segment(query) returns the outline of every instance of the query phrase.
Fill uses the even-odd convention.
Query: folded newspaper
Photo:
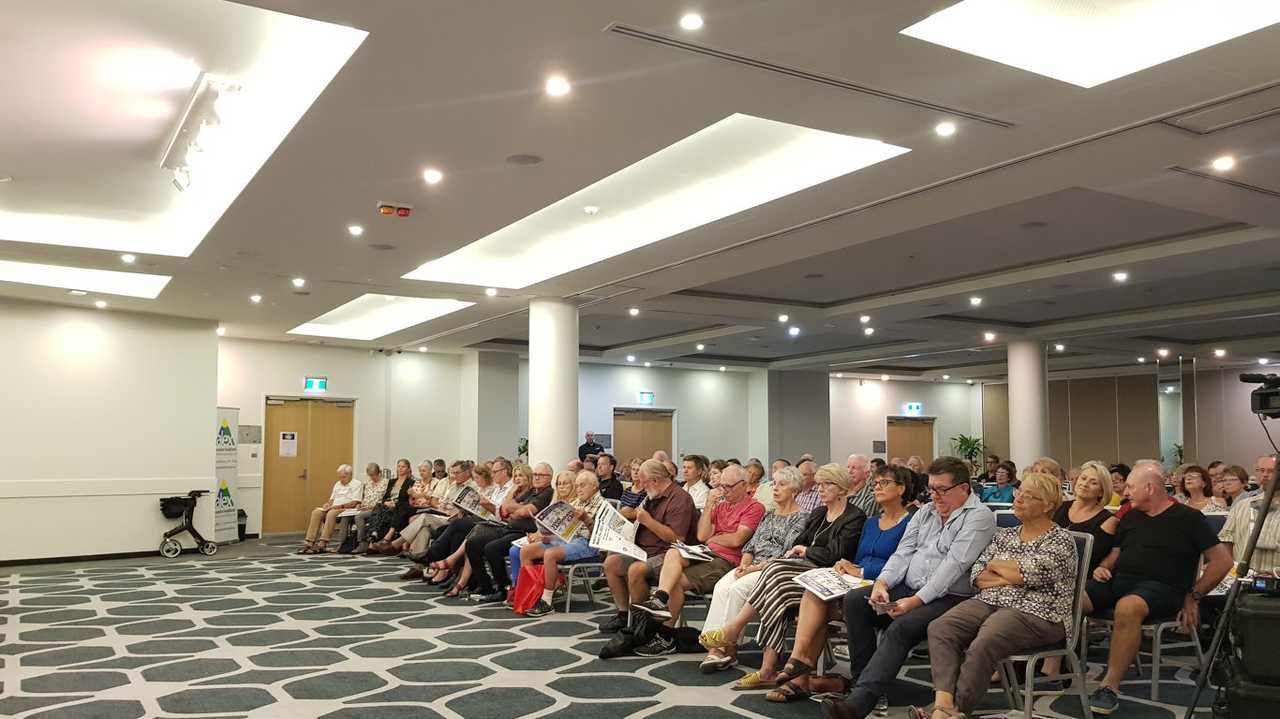
[[[577,508],[567,502],[559,501],[551,504],[544,509],[535,517],[535,521],[541,531],[558,537],[565,542],[572,541],[582,525],[582,521],[576,518]]]
[[[673,546],[680,552],[681,556],[690,561],[710,561],[717,556],[705,545],[687,545],[682,542],[677,541]]]
[[[794,581],[816,595],[820,600],[827,601],[842,597],[852,589],[873,585],[872,581],[838,573],[832,568],[815,568],[802,573],[795,577]]]
[[[468,486],[464,486],[453,502],[455,506],[475,516],[485,520],[497,520],[496,516],[480,504],[481,496],[475,488]]]
[[[637,526],[625,518],[609,502],[602,502],[595,516],[594,523],[588,545],[599,550],[622,554],[643,562],[648,558],[646,552],[634,543]]]

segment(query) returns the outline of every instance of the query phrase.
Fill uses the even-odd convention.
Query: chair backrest
[[[1081,634],[1081,626],[1083,619],[1083,605],[1086,584],[1090,574],[1089,569],[1094,541],[1094,537],[1088,533],[1069,531],[1076,545],[1078,562],[1072,624],[1066,638],[1066,649],[1074,653]]]
[[[1204,515],[1207,523],[1215,535],[1221,532],[1228,517],[1228,513],[1224,512],[1217,512]]]
[[[1000,510],[995,512],[996,522],[998,527],[1013,527],[1020,526],[1021,522],[1015,514],[1010,510]]]

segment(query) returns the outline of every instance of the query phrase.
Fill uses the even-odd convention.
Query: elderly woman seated
[[[1013,654],[1063,641],[1073,619],[1073,605],[1078,568],[1077,550],[1071,534],[1052,519],[1062,499],[1059,477],[1032,472],[1023,477],[1012,508],[1022,526],[1000,528],[970,570],[979,594],[959,604],[931,624],[927,630],[936,698],[932,714],[912,706],[911,719],[948,719],[972,713],[989,688],[992,674],[1000,660]]]
[[[522,464],[513,469],[513,477],[519,477],[519,490],[513,490],[497,509],[498,518],[504,523],[496,524],[487,522],[477,525],[467,537],[463,546],[472,576],[471,583],[481,603],[500,602],[506,599],[510,583],[504,561],[512,542],[535,530],[534,516],[549,505],[553,492],[551,485],[552,470],[549,464],[539,463],[534,469]]]
[[[907,509],[908,493],[913,478],[909,468],[886,466],[876,471],[872,478],[875,500],[881,511],[877,517],[868,519],[864,525],[853,561],[841,559],[832,567],[839,573],[865,580],[875,580],[898,546],[911,519]],[[843,599],[824,601],[810,591],[804,591],[796,623],[794,646],[789,660],[774,680],[782,685],[767,694],[767,701],[787,702],[808,698],[812,690],[809,677],[825,644],[827,629],[830,621],[843,619]]]
[[[862,511],[846,501],[851,481],[845,466],[826,464],[815,472],[815,485],[821,504],[811,512],[804,528],[793,546],[782,557],[766,565],[756,587],[739,613],[721,628],[702,632],[700,642],[708,649],[722,649],[731,655],[735,654],[739,637],[752,620],[759,616],[757,640],[765,649],[761,669],[743,676],[734,687],[739,690],[771,688],[777,685],[777,663],[784,648],[786,631],[791,615],[798,609],[805,590],[793,580],[797,575],[817,567],[833,567],[839,559],[853,560],[866,517]]]
[[[803,477],[798,469],[787,465],[774,473],[772,482],[768,484],[775,508],[764,516],[751,539],[743,548],[743,553],[736,569],[722,576],[713,589],[711,602],[703,628],[707,631],[722,629],[728,619],[739,613],[762,576],[762,569],[794,545],[809,516],[801,510],[795,499],[803,485]],[[704,674],[731,668],[737,664],[736,653],[722,648],[711,648],[699,666]]]
[[[333,485],[329,499],[325,504],[313,510],[305,537],[304,546],[299,550],[298,554],[316,554],[326,551],[329,538],[341,513],[349,509],[354,509],[360,506],[363,493],[363,483],[352,478],[352,467],[348,464],[342,464],[337,469],[338,480]]]
[[[516,587],[521,568],[521,552],[528,544],[541,542],[542,533],[536,530],[529,533],[524,539],[513,542],[508,553],[508,566],[510,570],[511,587]],[[566,470],[555,475],[551,500],[551,504],[562,501],[571,502],[575,497],[575,479],[577,473]],[[510,598],[504,604],[509,606],[513,603]]]
[[[593,561],[599,558],[599,551],[589,546],[588,542],[596,513],[605,500],[599,493],[598,476],[584,470],[573,481],[575,497],[569,502],[576,508],[575,517],[582,523],[571,541],[566,542],[559,538],[544,534],[539,535],[538,541],[530,541],[521,551],[519,560],[520,566],[528,566],[542,560],[545,580],[543,595],[539,601],[525,612],[527,616],[536,617],[544,616],[552,611],[551,600],[559,579],[559,562]],[[569,474],[563,471],[562,476]]]

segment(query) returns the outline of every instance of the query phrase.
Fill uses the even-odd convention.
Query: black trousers
[[[509,575],[506,570],[505,561],[512,542],[526,534],[522,531],[509,529],[509,527],[480,524],[475,527],[466,540],[466,555],[470,563],[472,574],[471,584],[480,594],[491,594],[500,590],[504,591],[509,588]]]
[[[456,551],[476,525],[475,521],[469,517],[456,517],[450,521],[435,539],[431,543],[425,556],[424,563],[442,561]]]
[[[871,592],[871,586],[851,591],[844,597],[844,616],[847,627],[851,671],[855,684],[845,703],[851,705],[857,717],[862,718],[871,714],[877,701],[897,675],[911,650],[927,638],[929,624],[967,598],[948,594],[895,619],[875,613],[867,600]],[[890,600],[894,601],[912,596],[916,593],[903,583],[889,591]],[[877,642],[876,629],[884,628],[882,638]]]

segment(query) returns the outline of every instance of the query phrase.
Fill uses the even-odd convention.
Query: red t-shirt
[[[735,533],[740,526],[748,526],[754,533],[765,513],[765,507],[749,494],[735,505],[725,501],[718,502],[712,511],[713,535]],[[741,560],[741,547],[731,548],[712,542],[707,545],[713,552],[736,566]]]

